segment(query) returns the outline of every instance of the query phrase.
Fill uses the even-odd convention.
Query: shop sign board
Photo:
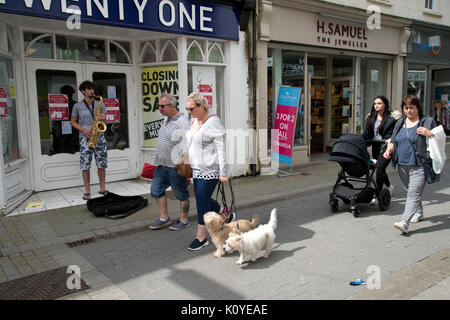
[[[158,105],[159,103],[159,98],[162,93],[168,93],[174,96],[178,100],[179,89],[178,84],[178,66],[163,66],[161,67],[150,67],[141,69],[142,100],[143,108],[144,136],[144,147],[156,147],[158,132],[163,122],[163,117],[159,111]]]
[[[189,0],[164,0],[160,1],[146,0],[119,0],[111,1],[105,0],[101,1],[95,0],[63,0],[59,1],[51,0],[0,0],[0,12],[34,16],[67,21],[75,16],[79,17],[81,23],[99,24],[118,27],[184,34],[188,35],[203,36],[231,40],[239,40],[239,32],[238,9],[229,5]]]
[[[60,94],[50,94],[48,95],[49,107],[49,112],[50,120],[53,121],[69,120],[69,112],[68,99],[66,95]]]
[[[8,117],[7,98],[7,96],[5,88],[0,87],[0,118],[4,118]]]
[[[272,136],[272,159],[284,164],[292,165],[292,154],[294,139],[294,135],[301,93],[301,88],[289,87],[280,87],[279,92],[274,127],[274,132]]]
[[[106,118],[106,122],[109,123],[120,123],[120,105],[118,99],[114,98],[104,98],[103,101],[107,110]]]

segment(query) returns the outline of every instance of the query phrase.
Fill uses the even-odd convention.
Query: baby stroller
[[[333,146],[330,155],[329,161],[334,161],[339,163],[342,168],[338,175],[338,178],[334,186],[329,199],[330,208],[333,213],[337,212],[339,208],[338,199],[341,199],[346,205],[350,204],[350,210],[354,217],[358,216],[360,212],[359,203],[370,203],[374,197],[378,199],[378,205],[381,211],[389,209],[391,199],[389,189],[383,188],[380,193],[373,178],[376,167],[371,161],[364,138],[359,135],[353,134],[347,134],[341,136]]]

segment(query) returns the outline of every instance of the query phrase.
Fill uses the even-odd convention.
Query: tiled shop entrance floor
[[[42,211],[79,205],[83,205],[87,202],[82,199],[84,192],[84,186],[70,188],[60,189],[35,193],[17,208],[7,215],[12,216],[30,213],[24,210],[26,206],[29,202],[43,202]],[[140,195],[149,194],[150,190],[150,184],[151,180],[135,179],[127,180],[107,183],[106,186],[109,191],[122,195],[128,196],[129,195]],[[93,198],[101,196],[98,192],[100,189],[98,184],[91,185],[91,197]]]

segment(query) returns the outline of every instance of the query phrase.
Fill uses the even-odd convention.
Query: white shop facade
[[[73,104],[83,99],[78,87],[82,81],[91,80],[97,85],[97,94],[108,100],[107,130],[108,152],[107,182],[133,179],[139,176],[145,162],[151,163],[156,145],[157,134],[162,118],[156,106],[158,97],[163,91],[177,96],[180,111],[185,112],[185,98],[193,91],[204,92],[212,106],[212,111],[221,117],[227,128],[248,128],[247,60],[245,50],[245,33],[239,29],[239,8],[230,4],[179,0],[173,1],[110,1],[106,0],[54,1],[34,1],[0,0],[0,150],[0,213],[7,214],[35,192],[79,186],[83,186],[79,162],[78,132],[70,127],[70,114]],[[245,174],[249,165],[245,162],[231,166],[233,176]],[[95,163],[92,164],[91,183],[98,183]]]

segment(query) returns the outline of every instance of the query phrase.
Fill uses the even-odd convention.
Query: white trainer
[[[401,222],[395,222],[393,226],[399,230],[403,232],[401,233],[407,234],[408,232],[408,225],[403,221],[399,221]]]
[[[422,213],[418,213],[414,214],[414,215],[410,221],[412,223],[417,223],[425,219],[424,218],[424,217]]]

